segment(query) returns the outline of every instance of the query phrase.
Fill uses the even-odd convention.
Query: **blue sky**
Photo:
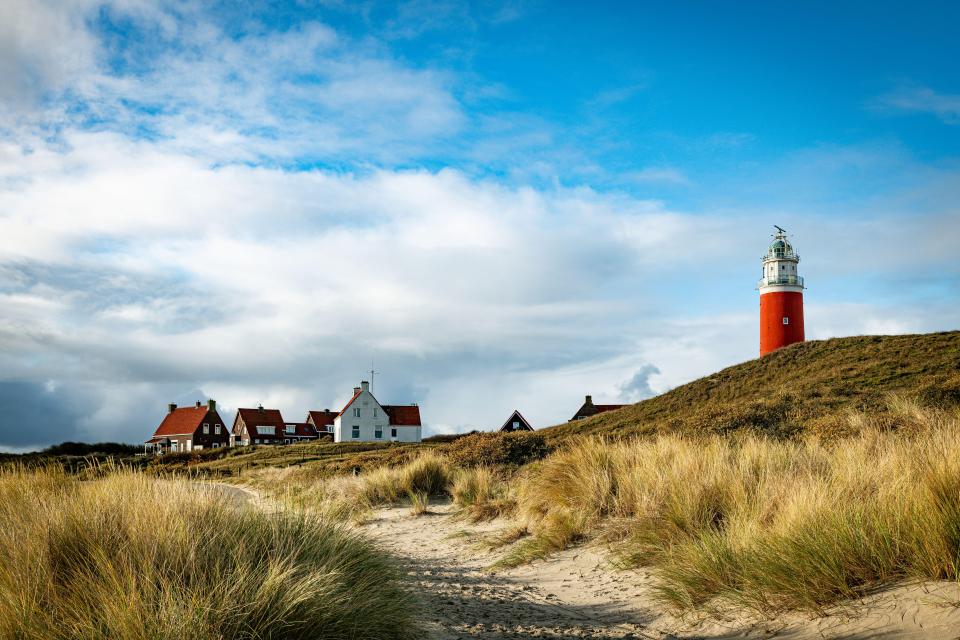
[[[310,409],[339,406],[374,360],[382,402],[420,402],[429,433],[495,427],[517,407],[538,427],[566,420],[587,392],[604,402],[635,401],[756,355],[758,261],[775,222],[790,230],[803,259],[808,337],[949,330],[960,325],[960,78],[959,9],[955,3],[719,3],[369,2],[219,3],[137,0],[8,1],[0,10],[0,403],[18,408],[0,423],[0,448],[20,450],[69,439],[140,441],[148,436],[168,403],[215,397],[226,411],[263,402],[297,421]]]

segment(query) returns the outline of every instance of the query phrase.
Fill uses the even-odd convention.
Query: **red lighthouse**
[[[803,292],[804,286],[803,278],[798,275],[797,266],[801,259],[787,239],[786,232],[781,228],[775,226],[777,233],[762,259],[763,273],[758,285],[760,296],[760,356],[764,355],[779,348],[804,340]]]

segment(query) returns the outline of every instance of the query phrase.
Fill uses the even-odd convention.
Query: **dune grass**
[[[520,517],[532,535],[510,550],[502,564],[510,565],[546,555],[603,530],[623,564],[655,568],[658,597],[678,611],[719,611],[731,606],[768,614],[786,609],[819,612],[896,582],[913,579],[960,579],[960,419],[957,414],[923,407],[909,400],[895,399],[889,403],[902,428],[879,430],[862,416],[851,415],[861,432],[842,441],[778,440],[755,435],[694,437],[671,435],[613,443],[592,437],[552,456],[526,475],[518,496]]]
[[[466,517],[473,522],[489,521],[501,517],[511,516],[516,511],[516,500],[500,472],[490,467],[483,466],[465,469],[457,469],[451,478],[450,493],[454,502]]]
[[[268,514],[235,505],[218,492],[179,481],[151,479],[131,472],[111,473],[100,479],[84,480],[53,470],[29,471],[10,469],[0,472],[0,620],[0,637],[29,639],[88,638],[158,639],[285,638],[414,638],[420,635],[413,618],[412,600],[392,563],[355,535],[308,515],[289,513]]]

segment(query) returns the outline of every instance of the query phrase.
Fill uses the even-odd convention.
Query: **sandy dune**
[[[694,624],[674,619],[652,601],[649,574],[642,571],[618,571],[609,566],[601,547],[570,549],[550,559],[523,567],[494,573],[484,570],[498,556],[477,548],[476,541],[498,525],[471,525],[452,516],[450,505],[433,506],[431,514],[414,518],[406,507],[382,510],[361,529],[402,560],[420,590],[432,640],[463,638],[771,638],[960,638],[960,610],[948,604],[960,600],[960,591],[955,584],[911,586],[885,592],[859,605],[854,614],[815,619],[793,616],[759,624],[740,622]]]

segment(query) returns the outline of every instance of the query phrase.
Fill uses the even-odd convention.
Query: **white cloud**
[[[927,87],[906,87],[880,97],[875,102],[875,106],[883,110],[893,111],[927,113],[934,115],[945,123],[951,125],[960,124],[960,95],[940,93]]]

